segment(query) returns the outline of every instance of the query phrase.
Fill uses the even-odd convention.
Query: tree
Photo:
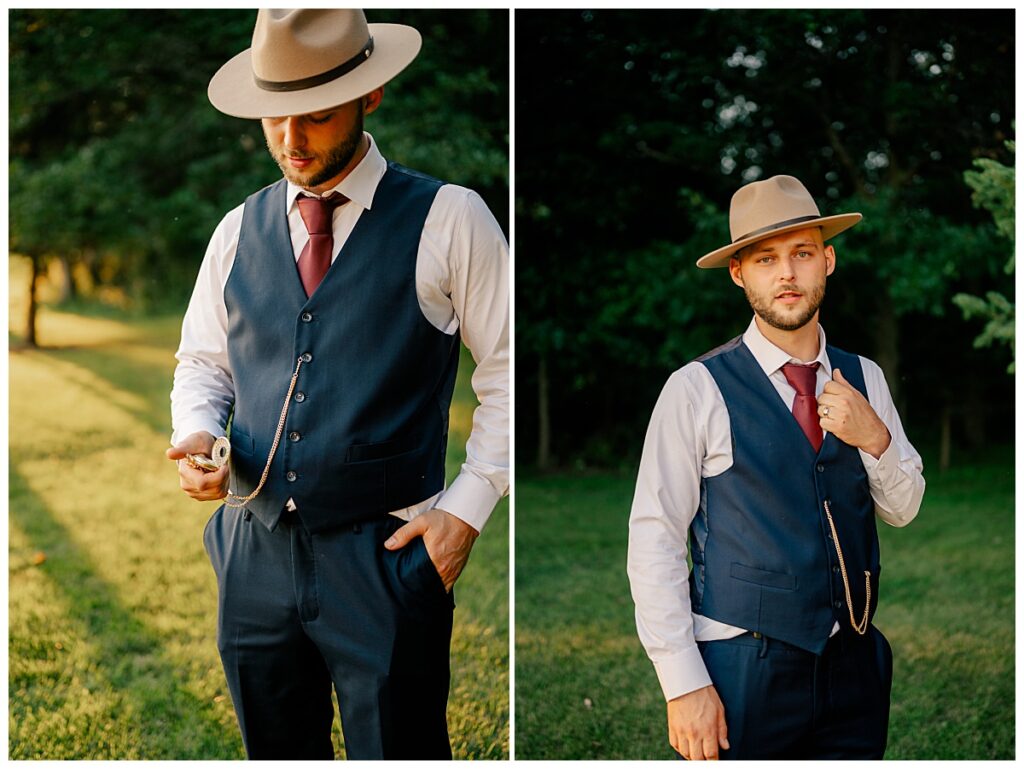
[[[964,179],[974,192],[972,199],[975,205],[990,212],[994,219],[999,233],[1010,241],[1010,254],[1004,269],[1006,275],[1013,276],[1015,269],[1014,245],[1015,241],[1015,169],[988,158],[975,160],[976,171],[964,172]],[[975,340],[975,347],[988,347],[995,342],[1007,344],[1013,352],[1015,340],[1015,304],[999,291],[988,291],[984,299],[965,293],[959,293],[953,297],[954,303],[962,309],[965,319],[976,317],[986,318],[987,322],[983,331]],[[1006,146],[1012,154],[1016,148],[1011,140]],[[1014,374],[1015,365],[1012,359],[1007,371]]]

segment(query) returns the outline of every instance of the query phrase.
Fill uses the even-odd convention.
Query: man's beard
[[[812,319],[819,308],[825,294],[825,281],[806,292],[798,287],[791,287],[791,290],[801,293],[807,300],[807,306],[805,311],[795,316],[785,316],[775,310],[772,306],[774,295],[766,301],[760,296],[755,294],[744,285],[744,292],[751,307],[757,316],[774,328],[785,331],[794,331],[804,326]]]
[[[290,156],[284,149],[275,150],[268,144],[268,148],[286,179],[297,186],[309,189],[317,187],[339,175],[348,165],[358,150],[363,136],[363,112],[360,108],[353,130],[340,138],[336,144],[324,152],[311,154],[296,153]],[[314,165],[322,165],[321,169],[308,177],[300,170],[292,167],[288,162],[289,157],[308,157],[316,159]]]

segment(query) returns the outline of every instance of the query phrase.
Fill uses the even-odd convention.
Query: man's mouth
[[[306,167],[313,162],[313,157],[295,157],[287,156],[288,163],[293,167],[301,169]]]
[[[775,299],[785,304],[791,304],[798,301],[803,297],[802,293],[795,291],[790,290],[784,291],[776,295]]]

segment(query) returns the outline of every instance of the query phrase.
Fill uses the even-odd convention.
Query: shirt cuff
[[[177,443],[193,433],[204,431],[211,433],[215,438],[225,435],[225,428],[212,420],[194,419],[180,423],[174,430],[170,440],[172,445],[177,445]]]
[[[486,481],[464,470],[438,500],[434,506],[455,516],[480,532],[489,518],[501,495]]]
[[[668,701],[712,684],[711,680],[697,646],[693,646],[681,652],[655,661],[654,666],[665,697]]]
[[[893,465],[900,463],[899,451],[896,445],[896,440],[891,438],[889,445],[883,453],[877,459],[865,451],[858,449],[859,454],[869,479],[876,486],[881,486],[881,479],[892,473],[894,469]]]

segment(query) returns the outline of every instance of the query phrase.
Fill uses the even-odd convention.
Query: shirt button
[[[293,471],[288,471],[286,474],[286,478],[289,482],[293,482],[297,480],[297,473]]]
[[[302,354],[301,358],[302,362],[307,363],[311,362],[313,356],[309,352],[305,352],[307,353]]]
[[[823,464],[819,463],[816,466],[816,468],[817,472],[822,473],[824,472],[825,468]]]
[[[306,398],[305,392],[300,391],[295,394],[294,398],[296,402],[303,402]]]
[[[313,317],[312,313],[307,311],[302,313],[301,318],[302,321],[308,323],[312,321]]]
[[[291,442],[298,442],[301,438],[300,432],[295,431],[290,432],[288,437]]]

